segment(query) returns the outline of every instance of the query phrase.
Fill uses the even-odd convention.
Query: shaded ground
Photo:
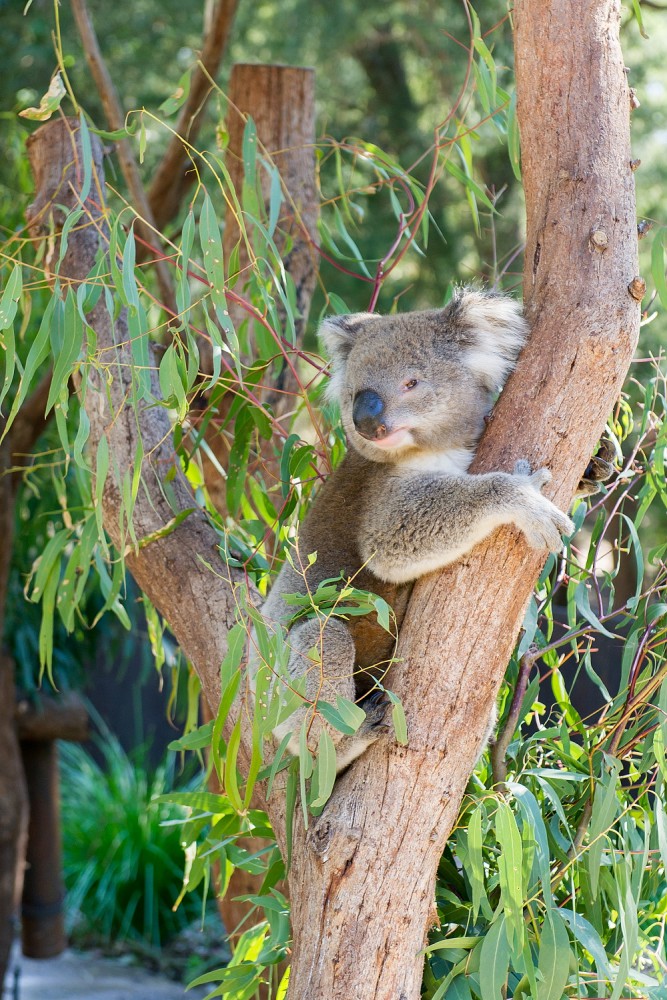
[[[186,994],[184,986],[117,959],[97,958],[84,954],[79,954],[68,950],[57,958],[45,960],[33,960],[20,957],[14,964],[20,969],[17,1000],[183,1000],[187,996],[188,1000],[198,1000],[206,994],[206,989],[192,990]],[[7,978],[5,1000],[14,1000],[14,981],[11,973]]]

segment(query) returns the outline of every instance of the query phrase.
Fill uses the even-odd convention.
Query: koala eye
[[[416,387],[418,383],[418,379],[410,379],[404,383],[403,388],[404,390],[408,391]]]

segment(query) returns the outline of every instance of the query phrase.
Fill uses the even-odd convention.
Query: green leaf
[[[522,850],[521,837],[512,811],[507,803],[500,799],[497,810],[495,830],[500,852],[498,863],[501,898],[504,913],[506,917],[507,940],[516,955],[522,951],[524,930],[523,913],[522,865]]]
[[[243,812],[244,808],[244,804],[241,798],[238,785],[237,769],[236,764],[240,745],[241,733],[241,720],[239,719],[235,725],[228,741],[224,772],[224,789],[235,809],[239,812]]]
[[[640,3],[640,0],[631,0],[633,9],[633,12],[638,24],[639,29],[641,36],[645,39],[649,38],[644,26]]]
[[[386,692],[392,703],[392,722],[396,739],[399,744],[404,746],[408,746],[408,738],[407,723],[403,706],[398,696],[393,693],[394,692]]]
[[[313,772],[313,761],[307,745],[307,735],[309,719],[305,718],[300,728],[299,741],[299,776],[301,800],[304,823],[304,828],[307,829],[308,824],[307,801],[306,782]]]
[[[341,714],[333,706],[326,702],[318,701],[317,707],[318,711],[329,724],[338,731],[347,735],[352,735],[356,730],[353,726],[349,725],[343,718]]]
[[[66,390],[69,381],[82,350],[84,329],[78,310],[75,295],[70,288],[66,298],[61,332],[62,336],[60,342],[56,344],[53,340],[56,327],[52,330],[52,341],[54,361],[53,374],[45,409],[45,413],[49,412],[60,395],[61,391]]]
[[[0,388],[0,407],[12,384],[16,362],[16,348],[14,335],[13,324],[18,308],[18,304],[22,291],[22,270],[21,265],[17,263],[14,267],[3,292],[0,302],[0,333],[5,333],[0,339],[0,347],[3,353],[4,363],[4,374]]]
[[[248,117],[244,130],[242,142],[242,155],[245,180],[248,185],[255,188],[257,181],[256,171],[257,149],[257,130],[252,117]]]
[[[529,789],[515,782],[508,782],[507,786],[516,799],[524,820],[531,828],[537,848],[537,859],[543,893],[547,901],[551,901],[550,868],[550,856],[547,832],[538,801]]]
[[[325,805],[331,795],[336,777],[336,750],[332,739],[326,728],[323,728],[320,736],[313,780],[316,784],[317,790],[317,798],[311,802],[311,809],[321,808]]]
[[[569,978],[570,958],[570,949],[568,933],[559,915],[558,910],[549,910],[544,921],[539,951],[538,970],[542,977],[538,984],[537,1000],[561,1000],[564,990]]]
[[[280,465],[280,474],[282,494],[284,499],[288,497],[291,490],[291,480],[290,467],[291,453],[297,443],[301,440],[298,434],[292,433],[286,440],[282,450]]]
[[[609,961],[603,944],[597,931],[582,915],[562,906],[558,911],[561,917],[569,926],[573,934],[579,942],[590,954],[595,962],[598,974],[602,978],[610,979],[612,975]]]
[[[46,308],[38,331],[32,343],[26,360],[24,369],[20,377],[17,391],[0,440],[1,442],[9,430],[18,411],[26,398],[36,372],[49,355],[50,351],[50,340],[52,327],[62,322],[64,310],[64,304],[60,298],[58,286],[56,287]]]
[[[168,117],[180,109],[187,99],[189,95],[191,82],[192,68],[189,68],[179,79],[176,90],[159,107],[160,112],[166,117]]]
[[[392,632],[391,623],[393,619],[393,612],[391,607],[382,597],[376,597],[373,602],[376,611],[378,622],[385,631],[391,634]]]
[[[39,121],[47,121],[58,109],[62,101],[66,94],[66,90],[59,71],[52,78],[47,92],[42,96],[39,107],[29,107],[19,112],[19,116],[27,119]]]
[[[602,853],[607,841],[607,835],[613,824],[618,810],[617,791],[618,780],[622,762],[617,759],[605,755],[606,766],[603,766],[601,779],[596,789],[589,830],[589,845],[587,853],[587,865],[589,874],[592,897],[596,898],[598,886]]]
[[[184,222],[183,226],[179,259],[179,267],[177,271],[176,304],[183,325],[187,324],[191,301],[190,280],[188,272],[194,239],[195,231],[194,213],[190,210]]]
[[[469,866],[467,873],[471,884],[473,901],[473,922],[476,922],[481,908],[488,919],[491,915],[491,910],[486,892],[485,883],[482,847],[483,843],[482,822],[485,810],[482,803],[478,803],[470,817],[467,833]]]
[[[518,181],[521,181],[521,161],[520,138],[516,107],[516,91],[513,90],[507,112],[507,139],[509,159],[515,176]]]
[[[577,608],[586,621],[593,625],[601,634],[613,639],[617,638],[615,634],[606,629],[592,610],[590,606],[590,596],[586,581],[580,581],[576,586],[574,596],[575,604]]]
[[[482,1000],[504,1000],[503,988],[506,984],[509,968],[510,953],[505,928],[505,916],[501,914],[492,924],[482,943],[480,958],[480,987]]]
[[[342,696],[337,696],[336,705],[338,712],[348,726],[351,727],[353,732],[356,732],[366,716],[362,708]]]
[[[242,378],[238,339],[229,312],[225,291],[224,257],[220,229],[210,197],[205,193],[199,224],[199,234],[203,255],[204,266],[210,286],[210,294],[217,320],[226,338],[224,342],[217,327],[207,315],[207,329],[211,336],[214,344],[230,353],[236,366],[238,377]]]
[[[210,721],[200,726],[195,730],[178,739],[171,741],[168,745],[168,749],[175,751],[191,751],[203,749],[209,746],[211,742],[214,720]]]

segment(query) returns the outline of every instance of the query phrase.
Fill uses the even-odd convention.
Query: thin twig
[[[494,785],[502,789],[507,776],[507,768],[506,753],[515,731],[519,720],[519,716],[528,685],[529,677],[533,667],[542,652],[532,645],[529,650],[522,656],[519,665],[519,672],[509,713],[504,726],[491,748],[490,754],[492,771]]]
[[[87,61],[101,99],[109,128],[113,131],[123,129],[125,125],[125,116],[116,90],[101,52],[93,24],[85,0],[72,0],[72,7]],[[137,229],[142,239],[152,244],[158,231],[152,209],[141,179],[140,172],[128,139],[120,139],[117,144],[120,165],[138,216]],[[163,301],[173,315],[176,311],[173,284],[169,270],[164,260],[159,257],[153,260]]]
[[[194,178],[194,173],[188,173],[187,168],[190,161],[184,139],[191,145],[195,140],[200,128],[206,106],[212,90],[211,79],[216,76],[229,38],[238,0],[217,0],[209,24],[205,26],[201,57],[192,75],[189,93],[180,113],[174,132],[160,163],[156,170],[149,190],[148,197],[153,214],[161,229],[178,211],[183,195]]]

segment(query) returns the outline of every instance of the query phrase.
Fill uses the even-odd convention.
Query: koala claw
[[[389,732],[392,727],[390,722],[387,718],[387,712],[391,704],[384,691],[377,689],[364,698],[360,705],[366,713],[366,718],[362,723],[358,734],[363,730],[366,733],[372,732],[379,735],[379,732]]]

